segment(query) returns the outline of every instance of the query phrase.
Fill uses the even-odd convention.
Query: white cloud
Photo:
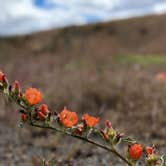
[[[166,11],[166,3],[165,2],[155,5],[154,9],[155,13],[161,14],[162,13]]]
[[[97,19],[103,21],[110,20],[127,17],[141,15],[147,13],[160,13],[166,11],[166,0],[142,0],[138,1],[134,0],[44,0],[48,2],[47,3],[52,5],[52,8],[48,9],[36,7],[33,0],[0,0],[0,9],[1,13],[0,18],[0,35],[21,34],[39,30],[50,29],[56,27],[64,26],[74,24],[76,25],[88,23],[90,19]]]
[[[79,15],[74,12],[76,11],[69,9],[71,10],[67,11],[64,9],[57,8],[54,10],[44,10],[46,9],[36,7],[32,2],[32,0],[5,0],[7,1],[0,0],[0,8],[1,12],[0,19],[0,35],[17,34],[27,33],[29,32],[39,30],[48,29],[52,27],[65,26],[68,24],[77,24],[75,23],[81,24],[85,23],[85,21],[84,17]]]

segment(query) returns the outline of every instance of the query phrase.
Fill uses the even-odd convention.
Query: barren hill
[[[76,26],[54,30],[49,31],[41,32],[34,34],[24,36],[16,37],[4,38],[0,38],[0,56],[5,55],[11,55],[15,54],[20,55],[29,55],[48,54],[61,56],[66,54],[73,56],[81,55],[102,56],[108,56],[120,54],[132,54],[130,53],[139,54],[166,54],[166,15],[153,15],[140,18],[134,18],[126,20],[122,20],[110,22],[93,24],[84,26]]]

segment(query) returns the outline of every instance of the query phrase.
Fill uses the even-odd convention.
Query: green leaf
[[[125,142],[133,144],[136,143],[136,142],[137,141],[132,138],[128,137],[125,137],[121,138],[121,141],[127,143]]]

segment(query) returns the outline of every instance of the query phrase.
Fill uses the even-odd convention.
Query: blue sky
[[[108,21],[117,19],[121,18],[125,18],[147,14],[158,14],[166,12],[166,0],[106,0],[0,0],[0,9],[1,13],[0,18],[0,35],[9,35],[24,34],[33,32],[43,30],[72,25],[81,25],[93,22]]]

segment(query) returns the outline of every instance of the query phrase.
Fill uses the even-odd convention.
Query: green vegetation
[[[137,64],[145,66],[154,65],[165,65],[166,63],[166,56],[159,55],[159,56],[150,55],[144,56],[146,55],[119,55],[117,56],[116,56],[112,59],[114,59],[116,63],[118,63],[122,65],[124,65],[129,64],[127,65]]]

